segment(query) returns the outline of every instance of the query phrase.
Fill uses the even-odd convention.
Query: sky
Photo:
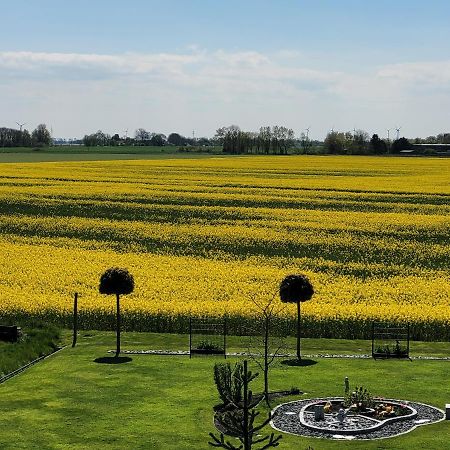
[[[16,122],[26,123],[25,128],[32,129],[45,122],[56,137],[77,138],[97,131],[133,135],[137,128],[168,134],[174,131],[187,136],[212,136],[217,128],[235,124],[248,131],[256,131],[262,126],[279,124],[290,127],[298,135],[309,126],[312,139],[323,139],[330,129],[345,131],[359,129],[385,137],[388,129],[401,128],[401,134],[408,137],[427,136],[450,131],[450,1],[446,0],[163,0],[38,0],[0,0],[0,126],[17,127]]]

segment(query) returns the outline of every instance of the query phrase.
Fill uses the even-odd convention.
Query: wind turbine
[[[391,129],[387,129],[387,139],[389,142],[390,138],[390,133]]]
[[[20,132],[22,132],[22,130],[23,126],[27,123],[22,123],[22,124],[18,122],[16,122],[17,126],[18,124],[20,128]]]
[[[401,127],[399,127],[395,128],[395,129],[397,133],[397,140],[399,140],[400,132]]]

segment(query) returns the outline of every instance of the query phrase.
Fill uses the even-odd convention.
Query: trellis
[[[395,326],[377,323],[372,323],[372,356],[375,358],[409,358],[410,342],[410,330],[409,323],[405,326]]]
[[[189,353],[191,358],[194,355],[223,355],[226,359],[227,327],[226,318],[222,319],[206,318],[190,318]]]

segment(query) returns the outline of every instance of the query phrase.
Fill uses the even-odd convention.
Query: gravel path
[[[303,355],[303,359],[320,358],[352,359],[372,359],[372,355],[366,354],[313,354],[309,355]],[[189,355],[189,350],[167,350],[161,349],[159,350],[124,350],[120,353],[127,354],[139,354],[162,355]],[[415,360],[446,360],[450,361],[450,357],[424,356],[413,356],[408,359]],[[249,356],[249,353],[243,352],[230,352],[225,354],[228,356]],[[284,355],[280,355],[279,358],[293,358],[297,356],[293,354],[288,354]],[[108,353],[115,353],[115,350],[109,350]]]

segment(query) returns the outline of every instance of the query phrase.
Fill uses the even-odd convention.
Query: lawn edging
[[[9,373],[1,377],[0,378],[0,384],[1,384],[12,378],[17,375],[18,375],[30,367],[43,360],[49,358],[49,357],[54,355],[64,349],[67,346],[63,346],[56,349],[50,353],[39,357],[28,363]]]

